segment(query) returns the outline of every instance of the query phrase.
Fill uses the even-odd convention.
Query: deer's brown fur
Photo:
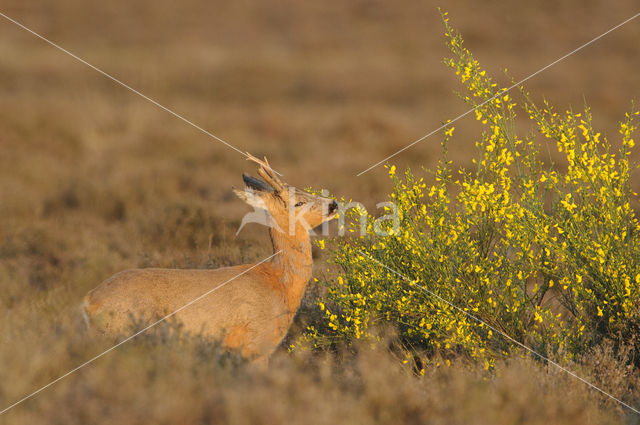
[[[258,173],[265,181],[243,175],[247,187],[243,190],[234,190],[239,197],[252,206],[266,210],[270,221],[269,230],[275,255],[270,260],[258,265],[249,264],[212,270],[138,269],[123,271],[111,277],[87,294],[83,303],[84,312],[90,326],[108,334],[117,335],[130,331],[133,317],[139,322],[150,323],[174,311],[218,286],[220,287],[175,315],[187,331],[221,339],[226,348],[239,350],[244,357],[265,361],[280,343],[290,327],[312,273],[312,262],[309,229],[335,217],[337,205],[332,199],[312,195],[289,186],[280,180],[267,162],[248,155],[248,158],[259,165]]]

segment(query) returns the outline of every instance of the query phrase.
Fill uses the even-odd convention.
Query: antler
[[[258,172],[260,176],[264,178],[266,182],[274,188],[276,192],[280,192],[285,188],[286,184],[281,181],[277,176],[276,172],[270,166],[266,157],[264,157],[264,161],[257,158],[247,152],[247,160],[257,163],[259,165]]]

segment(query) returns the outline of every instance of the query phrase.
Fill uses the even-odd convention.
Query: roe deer
[[[92,327],[110,335],[120,335],[131,328],[131,315],[147,324],[177,309],[220,285],[220,289],[203,298],[176,314],[176,318],[182,323],[185,330],[221,339],[225,348],[239,350],[244,357],[265,363],[281,342],[290,327],[312,273],[312,260],[309,230],[336,216],[338,204],[331,199],[312,195],[289,186],[278,178],[266,160],[262,161],[248,154],[248,159],[258,164],[258,173],[265,181],[243,174],[244,190],[233,190],[239,197],[254,208],[266,210],[269,222],[269,229],[275,255],[268,261],[210,270],[137,269],[120,272],[105,281],[86,295],[83,304],[84,317]]]

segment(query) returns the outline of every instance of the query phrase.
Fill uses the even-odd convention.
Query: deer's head
[[[237,196],[255,208],[266,211],[266,224],[282,232],[295,232],[301,228],[308,230],[318,226],[324,222],[332,219],[337,215],[338,205],[333,199],[314,195],[291,186],[281,181],[275,172],[270,166],[266,158],[262,161],[247,153],[247,159],[258,164],[258,173],[262,179],[243,174],[243,180],[245,184],[244,190],[234,190]]]

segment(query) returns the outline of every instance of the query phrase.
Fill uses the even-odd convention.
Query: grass
[[[386,349],[372,349],[366,346],[336,355],[282,354],[276,357],[267,371],[252,369],[231,355],[221,353],[216,345],[194,337],[179,340],[174,327],[163,326],[108,355],[6,415],[7,423],[159,423],[199,424],[204,423],[255,424],[302,423],[308,424],[357,423],[449,423],[453,424],[536,423],[602,424],[619,422],[626,412],[618,405],[599,396],[564,373],[517,356],[498,366],[492,375],[478,365],[461,363],[427,367],[424,376],[416,376]],[[625,386],[621,383],[630,379],[637,385],[639,376],[630,377],[617,360],[604,350],[589,359],[594,368],[576,370],[607,390],[614,392]],[[87,341],[76,340],[63,344],[52,335],[43,339],[50,345],[47,353],[40,353],[31,365],[41,371],[33,381],[43,381],[54,376],[42,373],[49,355],[53,355],[69,368],[87,355]],[[25,390],[26,385],[19,385],[3,394],[14,396]]]
[[[234,236],[246,208],[232,196],[231,185],[241,185],[241,172],[251,170],[240,156],[3,20],[0,24],[0,312],[0,409],[108,348],[110,342],[88,338],[77,330],[76,309],[83,294],[110,275],[128,267],[216,267],[258,260],[269,254],[266,231],[256,226]],[[407,2],[401,4],[329,3],[210,3],[193,0],[176,5],[170,1],[126,3],[69,0],[29,3],[7,0],[1,10],[232,143],[257,155],[264,154],[296,186],[321,185],[340,197],[358,199],[372,210],[392,188],[382,168],[355,179],[355,174],[464,111],[451,91],[458,86],[439,61],[445,53],[436,4]],[[490,372],[462,361],[430,367],[418,378],[387,349],[367,347],[309,358],[305,354],[279,354],[268,371],[254,370],[218,352],[216,346],[195,336],[179,343],[170,326],[153,332],[123,346],[0,417],[0,423],[336,423],[514,423],[634,423],[635,417],[566,375],[517,356]],[[526,75],[636,12],[634,1],[618,1],[615,6],[571,2],[558,6],[551,2],[479,5],[465,0],[449,10],[483,64],[513,64],[512,75]],[[529,88],[561,105],[582,105],[585,94],[601,127],[615,135],[617,119],[628,109],[628,94],[638,92],[635,26],[622,29],[532,81]],[[618,381],[637,388],[638,377],[610,352],[592,352],[575,370],[616,395]],[[477,124],[471,120],[456,126],[457,139],[470,142],[450,147],[450,157],[459,167],[470,167]],[[428,140],[396,159],[398,167],[435,167],[441,146]],[[316,275],[323,274],[322,253],[317,252]],[[319,288],[311,286],[309,302]]]

